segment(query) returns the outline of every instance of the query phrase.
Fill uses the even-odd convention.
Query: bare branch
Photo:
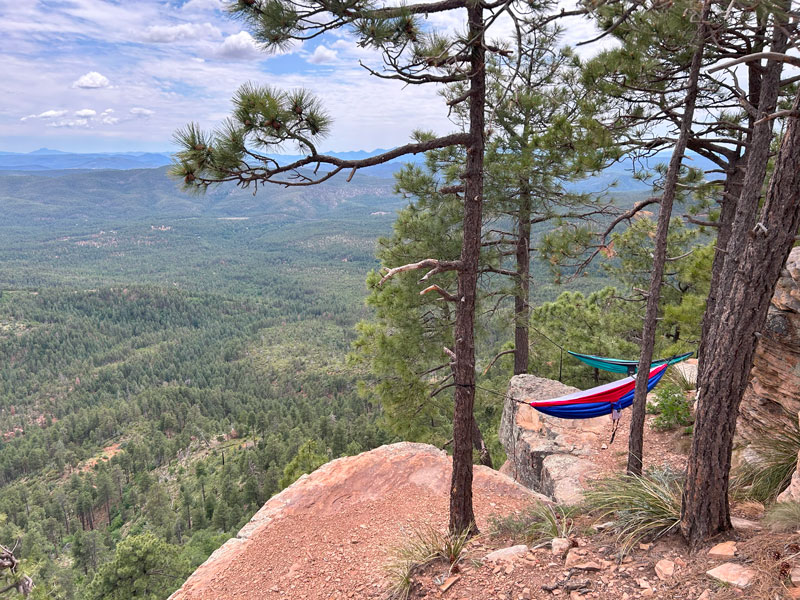
[[[429,292],[434,291],[436,292],[446,300],[452,302],[458,302],[458,297],[451,294],[439,286],[435,284],[433,284],[420,292],[420,295],[424,295]]]
[[[782,53],[765,51],[751,54],[737,58],[707,70],[709,74],[739,64],[748,62],[759,61],[765,59],[788,63],[793,66],[800,67],[800,58],[799,58]]]
[[[455,270],[459,269],[461,265],[460,261],[441,261],[437,259],[428,258],[430,259],[424,259],[416,263],[412,263],[389,269],[385,269],[385,274],[378,284],[381,285],[396,274],[408,271],[427,268],[432,269],[419,280],[422,281],[426,280],[432,275],[447,271]]]
[[[512,354],[516,351],[513,349],[507,350],[499,353],[493,358],[484,370],[482,374],[486,375],[490,369],[500,357],[505,355]]]

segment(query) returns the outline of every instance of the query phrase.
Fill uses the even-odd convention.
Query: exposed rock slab
[[[754,570],[739,564],[729,562],[718,566],[706,572],[711,577],[726,584],[742,588],[748,588],[756,574]]]
[[[510,547],[499,549],[487,554],[484,560],[490,562],[512,561],[527,554],[529,550],[528,546],[524,545],[516,545]]]
[[[207,600],[287,598],[305,597],[318,598],[379,598],[385,593],[374,587],[375,575],[386,565],[389,549],[409,537],[414,528],[426,523],[446,529],[452,461],[443,451],[429,445],[404,442],[386,446],[352,457],[337,459],[304,476],[267,502],[240,532],[211,555],[169,599],[174,600]],[[483,467],[474,467],[473,498],[478,526],[486,528],[489,516],[521,509],[531,501],[543,498],[496,471]]]
[[[792,250],[779,279],[769,308],[766,322],[757,346],[750,381],[742,402],[737,427],[737,435],[749,442],[766,433],[795,428],[800,410],[800,247]]]
[[[528,402],[553,398],[578,391],[576,388],[551,380],[530,375],[518,375],[511,379],[502,417],[499,435],[508,457],[508,461],[501,470],[527,487],[546,495],[559,503],[574,504],[581,500],[587,478],[596,469],[590,459],[608,438],[610,427],[608,416],[578,420],[553,418],[537,411],[528,405],[517,403],[514,399]]]

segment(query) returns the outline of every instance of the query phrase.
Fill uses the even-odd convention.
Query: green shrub
[[[754,459],[743,463],[735,469],[731,478],[731,490],[735,496],[753,499],[763,503],[774,500],[788,485],[797,466],[797,457],[800,450],[800,431],[796,426],[787,432],[782,432],[753,441],[750,447],[756,455]]]
[[[655,393],[657,400],[656,408],[658,416],[654,420],[652,424],[653,428],[659,431],[664,431],[687,426],[693,423],[691,412],[691,405],[682,392],[678,387],[672,384],[668,384],[658,389]]]
[[[651,470],[641,477],[622,475],[607,478],[596,481],[585,495],[585,505],[603,520],[611,518],[615,523],[621,555],[625,555],[641,540],[658,538],[676,529],[680,521],[683,480],[680,474],[668,468],[658,470]]]
[[[501,519],[492,519],[490,523],[492,536],[509,536],[516,541],[522,540],[529,544],[534,544],[541,541],[559,537],[566,538],[571,534],[574,527],[573,516],[577,510],[573,507],[568,507],[540,502],[535,502],[520,514],[514,514]]]

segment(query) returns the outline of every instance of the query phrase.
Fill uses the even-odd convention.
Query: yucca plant
[[[667,372],[664,377],[666,381],[675,385],[683,392],[695,390],[697,386],[697,372],[684,367],[681,365],[673,365]]]
[[[683,481],[680,474],[668,468],[649,471],[642,476],[619,475],[595,481],[585,495],[585,505],[603,520],[613,518],[617,529],[621,555],[625,556],[637,543],[644,539],[654,540],[675,530],[680,522]]]
[[[778,532],[792,532],[800,529],[800,503],[796,502],[781,502],[774,505],[766,514],[764,520],[771,530]]]
[[[520,514],[511,515],[502,519],[494,519],[491,523],[491,531],[493,535],[502,536],[508,536],[516,540],[522,540],[531,545],[541,541],[558,537],[569,537],[573,530],[574,524],[573,516],[576,511],[575,507],[565,506],[541,502],[535,502]]]
[[[797,457],[800,450],[800,430],[794,427],[790,430],[759,438],[749,446],[757,457],[743,463],[735,470],[731,479],[731,489],[734,496],[753,499],[763,502],[773,501],[788,485],[797,467]]]
[[[410,595],[413,574],[428,565],[438,560],[446,562],[451,570],[463,557],[465,547],[470,537],[470,532],[466,530],[458,534],[445,534],[429,525],[413,529],[408,539],[392,551],[390,561],[385,568],[386,576],[389,581],[388,596],[394,600],[406,600]]]

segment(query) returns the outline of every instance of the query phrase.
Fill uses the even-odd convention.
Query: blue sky
[[[393,147],[407,142],[411,129],[430,129],[444,134],[451,129],[443,103],[434,86],[403,87],[399,82],[376,79],[358,65],[358,59],[377,64],[379,57],[357,46],[347,34],[330,35],[293,48],[282,55],[268,55],[258,49],[249,34],[223,11],[223,0],[164,1],[160,0],[115,1],[101,0],[0,0],[0,151],[28,152],[42,147],[78,152],[105,151],[170,151],[172,132],[192,120],[209,129],[229,114],[231,94],[246,80],[286,88],[305,87],[319,94],[335,122],[331,134],[321,148],[336,151]],[[591,35],[592,26],[584,21],[572,21],[568,37],[571,41]],[[458,28],[462,15],[438,15],[430,20],[435,27]]]

